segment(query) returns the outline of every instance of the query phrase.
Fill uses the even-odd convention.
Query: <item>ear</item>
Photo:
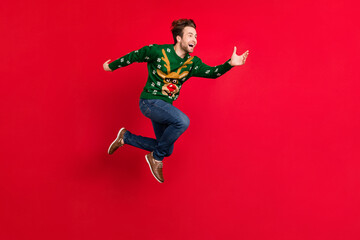
[[[176,37],[177,43],[181,41],[181,39],[182,39],[180,35],[177,35]]]

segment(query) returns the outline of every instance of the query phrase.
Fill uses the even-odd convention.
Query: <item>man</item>
[[[216,78],[222,75],[235,66],[239,66],[244,64],[249,53],[248,51],[241,55],[237,55],[235,46],[231,59],[219,66],[211,67],[203,63],[198,57],[189,55],[194,49],[197,44],[197,37],[196,26],[193,20],[189,19],[179,19],[172,23],[172,32],[174,40],[174,44],[160,45],[149,45],[128,54],[110,63],[110,60],[106,61],[103,65],[105,71],[112,71],[136,62],[147,62],[148,74],[149,74],[147,82],[140,97],[140,110],[147,117],[151,119],[155,133],[156,139],[139,136],[132,133],[124,128],[121,128],[116,138],[109,147],[108,153],[113,154],[117,149],[125,144],[131,145],[151,152],[145,156],[147,162],[153,175],[160,183],[164,183],[163,173],[162,171],[164,158],[170,156],[173,150],[175,142],[186,129],[189,125],[189,118],[172,104],[178,97],[182,86],[191,76],[210,78]]]

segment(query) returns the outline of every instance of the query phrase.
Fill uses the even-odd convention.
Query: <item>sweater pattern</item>
[[[183,83],[193,76],[197,77],[212,78],[216,78],[221,76],[232,68],[228,61],[221,65],[213,67],[207,65],[202,62],[200,58],[186,54],[184,58],[179,57],[175,52],[174,45],[168,44],[161,45],[151,44],[140,49],[129,53],[122,57],[110,63],[109,68],[114,71],[119,68],[127,66],[135,62],[147,62],[148,74],[148,79],[140,97],[144,99],[161,99],[167,102],[171,103],[179,97],[181,87]]]

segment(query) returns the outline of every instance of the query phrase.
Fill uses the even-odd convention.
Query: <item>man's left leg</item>
[[[161,139],[162,135],[163,137],[164,132],[168,126],[167,124],[163,124],[156,122],[152,120],[152,123],[153,127],[157,142],[156,143]],[[174,148],[174,144],[172,144],[167,150],[167,152],[165,156],[166,157],[170,156],[172,153]],[[155,145],[153,150],[151,150],[151,152],[154,151],[156,145]]]

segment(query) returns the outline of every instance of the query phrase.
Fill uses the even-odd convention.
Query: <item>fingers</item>
[[[112,60],[110,59],[105,62],[106,63],[107,63]]]
[[[233,54],[236,54],[237,48],[238,47],[234,46],[234,50]]]
[[[249,50],[247,50],[247,51],[243,53],[244,60],[245,59],[246,59],[249,53]]]
[[[243,64],[245,64],[246,59],[249,53],[249,50],[248,50],[242,54],[243,60]]]

